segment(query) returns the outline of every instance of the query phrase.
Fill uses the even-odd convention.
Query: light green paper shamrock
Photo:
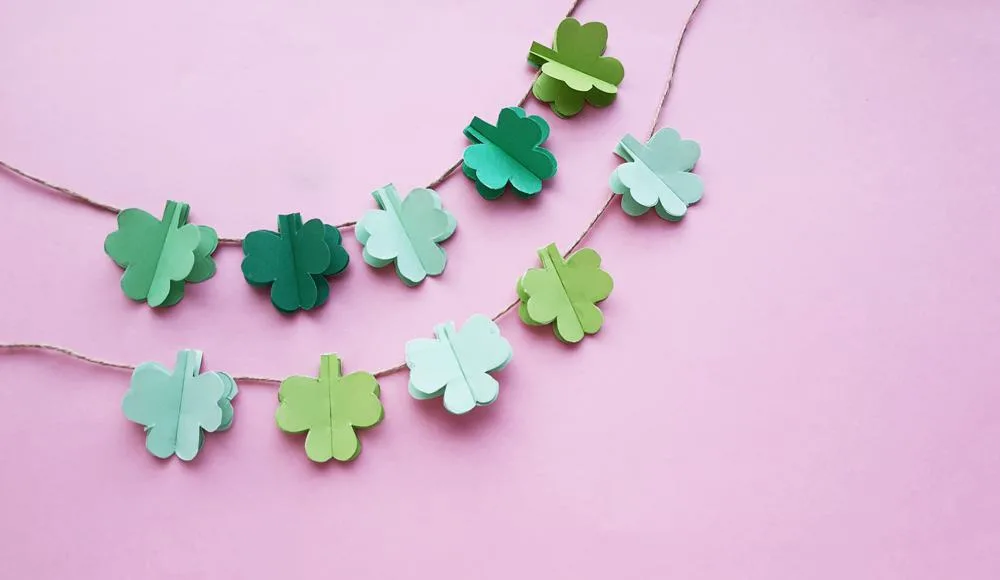
[[[360,442],[354,430],[355,427],[366,428],[377,424],[383,419],[383,408],[379,398],[380,392],[379,386],[373,375],[365,372],[357,372],[341,377],[341,361],[336,355],[326,354],[321,357],[319,377],[293,376],[282,381],[278,394],[279,406],[276,412],[276,423],[281,430],[291,433],[307,432],[305,443],[306,455],[314,462],[326,462],[332,458],[341,461],[351,461],[361,452]]]
[[[473,144],[467,147],[463,154],[463,173],[476,183],[477,190],[483,198],[491,200],[501,196],[508,184],[523,197],[532,197],[541,191],[543,180],[553,177],[557,169],[556,157],[548,150],[541,146],[549,135],[549,125],[542,117],[534,115],[528,117],[521,107],[508,107],[501,110],[495,127],[475,116],[463,132]]]
[[[168,201],[161,221],[143,210],[132,208],[121,211],[118,215],[118,229],[107,236],[104,247],[107,254],[125,271],[120,284],[126,296],[137,301],[145,300],[150,307],[163,307],[175,305],[183,296],[185,282],[197,283],[211,278],[215,272],[215,264],[211,256],[218,244],[217,233],[211,227],[186,224],[190,206],[182,202]]]
[[[574,18],[566,18],[559,24],[551,49],[537,42],[532,43],[528,57],[531,64],[542,69],[532,88],[533,95],[543,102],[550,103],[552,110],[562,117],[570,117],[580,112],[586,101],[596,107],[605,107],[613,102],[624,76],[624,67],[616,58],[602,56],[606,49],[608,34],[607,26],[599,22],[592,22],[582,25]]]
[[[628,133],[622,138],[614,153],[626,161],[611,173],[610,186],[613,192],[622,196],[622,208],[629,215],[640,216],[653,207],[661,218],[671,221],[679,221],[686,213],[688,206],[698,202],[702,198],[703,184],[700,178],[691,172],[700,157],[700,148],[697,142],[681,139],[677,130],[666,128],[659,131],[644,145]]]
[[[440,275],[446,266],[447,258],[444,249],[438,245],[453,234],[457,226],[454,216],[445,210],[437,193],[430,189],[422,188],[413,190],[401,201],[394,186],[390,184],[372,193],[381,209],[368,211],[358,223],[355,229],[356,238],[364,246],[363,255],[364,261],[372,267],[381,268],[395,261],[397,274],[403,282],[410,286],[417,285],[428,276]]]
[[[410,370],[409,392],[416,399],[427,399],[442,396],[445,409],[454,414],[463,414],[478,406],[487,405],[495,401],[499,393],[499,382],[488,373],[503,369],[512,359],[513,353],[509,342],[501,336],[499,328],[494,321],[480,314],[474,314],[457,332],[453,321],[435,327],[435,339],[415,339],[408,342],[405,351],[405,361]]]
[[[555,322],[555,335],[564,342],[577,343],[587,335],[597,333],[603,325],[603,314],[595,304],[609,297],[614,282],[608,273],[600,269],[601,259],[596,251],[586,248],[576,252],[565,261],[553,243],[537,252],[544,268],[528,270],[518,282],[517,292],[520,299],[519,314],[522,321],[529,325],[543,325]]]
[[[122,408],[127,419],[143,426],[146,432],[146,448],[156,457],[167,458],[174,454],[182,460],[188,461],[194,458],[204,443],[204,432],[224,431],[230,427],[234,416],[232,402],[238,391],[235,381],[227,374],[222,372],[200,373],[202,353],[196,350],[180,350],[177,355],[175,366],[172,372],[158,363],[145,363],[138,366],[133,373],[129,388],[123,399]]]

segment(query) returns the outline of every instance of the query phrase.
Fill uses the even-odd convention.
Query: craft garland
[[[517,281],[518,297],[491,319],[475,314],[457,334],[452,322],[436,327],[437,341],[415,340],[408,344],[406,362],[374,373],[354,373],[342,378],[337,355],[323,355],[319,378],[293,377],[283,380],[253,376],[233,377],[221,372],[200,373],[201,352],[181,350],[173,373],[152,362],[134,366],[93,358],[59,346],[40,343],[0,344],[0,350],[47,350],[107,368],[133,370],[133,377],[122,404],[126,417],[145,426],[148,447],[155,456],[192,459],[204,444],[204,433],[227,429],[233,422],[232,400],[237,394],[236,381],[281,383],[276,421],[281,429],[292,432],[307,431],[306,452],[313,461],[352,460],[361,450],[354,427],[372,427],[384,418],[376,378],[411,368],[410,391],[416,399],[442,395],[447,409],[456,414],[495,400],[500,386],[488,373],[503,368],[514,355],[509,343],[500,336],[496,322],[517,306],[525,324],[553,324],[558,338],[571,343],[600,330],[604,318],[596,304],[609,296],[613,285],[610,275],[600,269],[600,256],[588,247],[574,253],[604,215],[617,194],[640,204],[650,196],[632,191],[638,187],[626,174],[624,180],[617,172],[611,177],[613,192],[563,256],[552,244],[538,251],[543,268],[530,270]],[[136,263],[135,286],[162,303],[174,297],[195,268],[187,265],[205,257],[202,229],[185,229],[186,207],[168,205],[163,222],[149,216],[165,234],[161,244],[147,244],[159,254],[170,254],[161,273],[159,258],[150,275],[148,254],[121,256],[125,270]],[[615,152],[656,176],[660,194],[669,189],[686,206],[701,199],[701,183],[678,192],[676,176],[689,173],[701,150],[691,158],[691,145],[665,147],[659,154],[667,159],[651,162],[636,153],[630,141]],[[702,2],[698,0],[689,14],[674,53],[667,82],[651,123],[647,148],[658,151],[653,134],[666,101],[687,31]],[[99,208],[114,211],[114,207],[92,201],[67,189],[54,186],[0,162],[2,166],[29,180]],[[666,208],[672,199],[657,195],[658,207]],[[661,132],[672,143],[676,134]],[[450,175],[459,166],[457,162],[444,176]]]

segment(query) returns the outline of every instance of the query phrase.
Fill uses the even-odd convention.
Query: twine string
[[[64,355],[89,364],[105,368],[134,371],[135,365],[115,362],[89,356],[65,347],[44,343],[0,343],[0,351],[45,351]],[[686,20],[672,56],[670,69],[645,138],[647,140],[653,135],[660,122],[666,102],[670,93],[680,54],[692,22],[702,4],[702,0],[696,0]],[[121,210],[110,205],[95,201],[71,190],[47,182],[0,161],[0,166],[31,182],[67,196],[77,201],[105,211],[116,213]],[[613,192],[563,255],[564,259],[579,247],[605,215],[615,197]],[[268,384],[280,384],[282,379],[263,376],[246,375],[233,377],[235,381]],[[433,188],[449,179],[461,165],[460,159],[427,186]],[[377,378],[392,375],[406,368],[406,363],[402,362],[393,366],[381,369],[372,374]],[[514,310],[520,301],[517,297],[491,318],[496,323]],[[220,238],[220,243],[241,243],[239,238]],[[572,15],[582,0],[575,0],[566,17]],[[357,222],[352,221],[336,226],[340,229],[353,227]],[[518,105],[523,105],[532,93],[530,88]]]

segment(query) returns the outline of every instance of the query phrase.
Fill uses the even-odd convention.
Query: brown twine
[[[100,367],[124,370],[135,370],[135,365],[113,362],[88,356],[65,347],[43,343],[9,343],[0,345],[0,351],[45,351],[58,353]],[[672,83],[682,48],[691,24],[703,1],[696,1],[686,20],[672,57],[669,73],[645,138],[648,140],[655,132],[671,89]],[[1,166],[28,180],[66,195],[84,203],[107,211],[118,212],[113,206],[94,201],[70,190],[50,184],[38,178],[29,175],[0,161]],[[577,249],[605,215],[616,195],[610,194],[605,202],[586,227],[563,255],[564,259]],[[235,381],[271,384],[280,384],[281,380],[268,376],[233,376]],[[460,159],[427,187],[436,187],[452,176],[461,164]],[[495,323],[514,310],[520,300],[516,298],[491,318]],[[394,374],[406,368],[406,362],[372,373],[378,378]],[[582,0],[576,0],[566,16],[571,16]],[[531,94],[530,88],[518,105],[523,105]],[[356,222],[347,222],[337,227],[342,228],[353,227]],[[227,239],[227,243],[239,243],[239,240]]]

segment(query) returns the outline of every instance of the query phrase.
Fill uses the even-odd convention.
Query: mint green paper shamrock
[[[299,309],[307,310],[324,305],[329,295],[329,284],[326,277],[342,272],[348,266],[349,256],[343,247],[340,231],[316,218],[303,223],[299,213],[278,216],[278,232],[259,230],[248,233],[243,242],[244,259],[241,266],[245,279],[252,285],[260,286],[271,285],[271,301],[278,310],[285,312],[293,312]]]
[[[415,286],[429,276],[440,275],[444,270],[447,260],[445,250],[438,245],[453,234],[457,226],[455,218],[443,208],[439,195],[431,189],[422,188],[413,190],[401,202],[394,185],[390,184],[372,193],[381,209],[368,211],[358,223],[355,229],[357,240],[364,246],[363,257],[365,262],[374,268],[382,268],[395,261],[397,274],[406,285]]]
[[[445,409],[454,414],[464,414],[477,406],[488,405],[495,401],[499,393],[499,382],[488,373],[503,369],[512,359],[513,353],[509,342],[501,336],[499,328],[494,321],[480,314],[475,314],[467,320],[464,326],[456,332],[454,322],[449,322],[435,327],[435,339],[415,339],[407,342],[405,360],[410,370],[409,393],[416,399],[427,399],[442,396]]]
[[[543,325],[555,322],[555,334],[560,340],[570,343],[577,343],[587,335],[597,333],[603,325],[603,314],[595,304],[609,297],[614,282],[608,273],[600,269],[601,259],[596,251],[586,248],[576,252],[565,261],[553,243],[537,252],[544,268],[528,270],[518,282],[517,291],[520,301],[519,314],[522,321],[529,325]]]
[[[523,197],[532,197],[541,191],[543,180],[553,177],[557,169],[556,157],[541,145],[549,136],[549,125],[541,116],[528,116],[521,107],[508,107],[501,110],[496,127],[475,116],[463,133],[475,144],[466,147],[463,156],[463,173],[476,183],[477,190],[483,198],[490,200],[500,197],[509,183]]]
[[[628,215],[637,216],[644,214],[653,207],[661,218],[671,221],[679,221],[686,213],[688,206],[698,202],[702,198],[703,186],[701,179],[691,171],[700,157],[700,148],[697,142],[681,139],[677,130],[666,128],[655,133],[645,146],[630,134],[626,134],[615,149],[615,154],[627,161],[611,172],[610,185],[613,192],[622,196],[622,208]]]
[[[305,447],[307,457],[316,462],[326,462],[332,458],[341,461],[352,461],[361,451],[360,443],[354,429],[372,427],[383,419],[383,408],[379,398],[380,388],[374,376],[365,372],[357,372],[341,377],[341,360],[334,354],[326,354],[321,356],[320,377],[292,376],[282,381],[278,394],[279,405],[276,414],[277,425],[283,431],[291,433],[307,432]]]
[[[221,372],[200,373],[203,353],[197,350],[180,350],[177,355],[175,366],[172,372],[158,363],[144,363],[138,366],[133,373],[129,388],[123,399],[122,408],[127,419],[143,426],[146,433],[146,446],[149,452],[159,458],[168,458],[174,454],[183,461],[192,460],[204,444],[204,432],[224,431],[230,427],[234,416],[232,402],[238,391],[235,381],[228,374]]]
[[[150,307],[163,307],[175,305],[183,296],[185,282],[197,283],[211,278],[215,272],[215,263],[211,256],[218,244],[217,233],[211,227],[186,224],[190,206],[181,202],[167,201],[161,221],[143,210],[132,208],[121,211],[118,215],[118,229],[107,236],[104,247],[107,254],[124,270],[120,285],[128,298],[138,301],[145,300]]]
[[[605,107],[613,102],[624,76],[624,67],[616,58],[602,56],[606,49],[608,34],[607,26],[599,22],[592,22],[582,25],[574,18],[566,18],[558,25],[552,49],[533,41],[528,56],[529,63],[542,69],[532,88],[533,95],[543,102],[550,103],[552,110],[562,117],[570,117],[580,112],[587,101],[594,107]]]

